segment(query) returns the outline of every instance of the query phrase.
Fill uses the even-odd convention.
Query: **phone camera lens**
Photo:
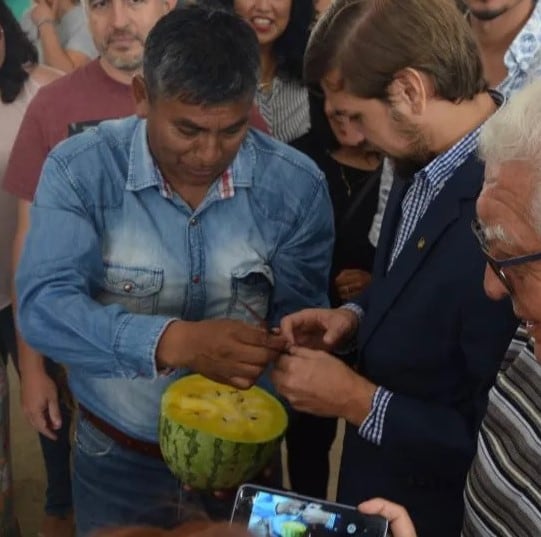
[[[357,529],[357,526],[353,523],[349,523],[346,529],[348,535],[352,535],[356,533]]]

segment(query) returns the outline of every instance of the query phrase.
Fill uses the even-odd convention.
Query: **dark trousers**
[[[321,499],[326,499],[330,468],[329,457],[330,449],[336,435],[337,425],[337,419],[319,417],[295,411],[292,416],[286,435],[287,455],[288,470],[292,488],[295,492]]]
[[[70,459],[71,446],[70,441],[70,428],[72,413],[66,401],[62,400],[60,406],[62,418],[62,427],[57,432],[58,438],[55,442],[40,434],[39,438],[46,468],[47,480],[45,511],[48,515],[59,516],[64,516],[72,512],[72,501]],[[15,367],[19,373],[14,321],[12,306],[0,310],[0,355],[6,365],[9,356],[11,356]],[[46,369],[49,376],[59,383],[63,380],[62,368],[50,360],[46,359]]]
[[[67,382],[63,368],[51,360],[45,359],[46,370],[49,376],[54,379],[59,391],[60,407],[62,426],[56,432],[58,440],[54,441],[40,434],[39,438],[46,468],[47,482],[45,512],[50,515],[63,517],[72,512],[72,492],[70,459],[71,455],[71,436],[70,432],[73,415],[72,404],[68,393]]]

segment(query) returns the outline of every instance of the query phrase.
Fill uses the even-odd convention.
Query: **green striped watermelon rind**
[[[246,481],[250,480],[263,470],[279,447],[283,434],[269,441],[260,443],[246,443],[221,439],[207,433],[190,428],[173,421],[162,413],[160,418],[159,433],[161,451],[165,461],[172,473],[180,479],[182,483],[195,489],[214,490],[233,488]]]

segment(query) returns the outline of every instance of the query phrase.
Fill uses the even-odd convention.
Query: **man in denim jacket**
[[[325,306],[333,236],[331,207],[322,174],[307,157],[247,126],[259,69],[258,45],[250,28],[232,14],[190,6],[170,13],[159,22],[145,44],[144,75],[133,80],[137,117],[106,122],[57,146],[45,163],[32,210],[32,224],[17,275],[20,324],[23,335],[34,348],[68,366],[70,386],[80,406],[74,457],[74,505],[79,537],[103,525],[174,521],[180,488],[158,455],[157,428],[160,396],[169,384],[191,370],[244,389],[256,382],[268,387],[266,369],[284,348],[285,340],[254,325],[254,316],[265,317],[269,326],[276,326],[284,315],[307,306]]]

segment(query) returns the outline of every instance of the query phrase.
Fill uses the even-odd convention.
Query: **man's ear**
[[[168,13],[177,6],[177,0],[163,0],[164,10],[164,15]]]
[[[430,80],[418,70],[411,68],[405,68],[396,73],[388,89],[389,97],[394,106],[404,107],[413,115],[422,115],[426,108],[428,96],[432,92],[427,86]]]
[[[145,81],[141,75],[135,75],[132,80],[132,92],[135,102],[135,112],[138,117],[143,118],[147,118],[148,114],[149,104],[149,98],[147,89]]]

